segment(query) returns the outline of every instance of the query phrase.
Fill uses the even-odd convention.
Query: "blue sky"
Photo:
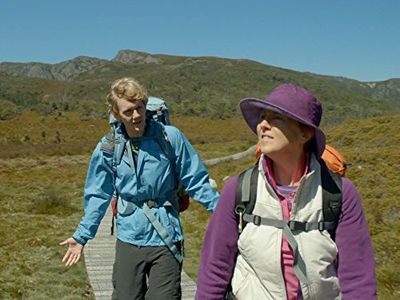
[[[352,78],[363,81],[377,81],[400,77],[400,0],[394,0],[235,0],[111,0],[24,0],[0,0],[0,62],[8,61],[21,62],[36,61],[48,63],[56,63],[82,55],[111,59],[123,48],[158,54],[167,54],[187,56],[210,56],[251,59],[270,65],[301,71]]]

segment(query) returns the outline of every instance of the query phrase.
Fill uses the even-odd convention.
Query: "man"
[[[121,124],[117,129],[113,138],[103,138],[94,150],[90,163],[84,191],[85,214],[73,236],[60,244],[69,246],[63,260],[66,266],[71,266],[79,260],[84,246],[88,240],[93,238],[116,189],[120,200],[118,205],[116,254],[113,275],[114,292],[113,299],[181,299],[180,275],[182,264],[182,245],[183,237],[176,200],[177,180],[181,183],[190,196],[211,211],[215,208],[219,195],[210,185],[207,171],[193,147],[181,132],[173,126],[164,126],[157,122],[146,119],[147,92],[134,78],[122,78],[113,83],[107,99],[112,113]],[[163,149],[163,138],[167,139],[171,146],[175,159],[173,163]],[[123,153],[122,159],[116,163],[119,152]]]

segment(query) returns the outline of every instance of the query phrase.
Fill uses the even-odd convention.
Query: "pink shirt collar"
[[[276,193],[281,197],[282,196],[278,193],[276,180],[274,176],[272,164],[272,160],[268,157],[269,156],[263,155],[262,166],[266,177],[269,183]],[[309,163],[310,161],[309,156],[308,154],[306,158],[307,160],[306,167],[304,172],[303,175],[303,176],[307,174],[309,171]]]

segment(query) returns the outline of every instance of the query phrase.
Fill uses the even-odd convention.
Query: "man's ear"
[[[111,110],[111,112],[116,120],[121,121],[121,119],[119,113],[119,112],[115,106],[113,106]]]

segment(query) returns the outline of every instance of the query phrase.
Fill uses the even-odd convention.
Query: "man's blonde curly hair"
[[[116,104],[119,99],[125,99],[132,102],[135,101],[143,101],[146,106],[148,99],[147,91],[138,81],[131,77],[125,77],[120,79],[116,80],[111,84],[111,88],[110,92],[107,96],[107,102],[109,111],[113,113],[115,117],[118,117],[119,115],[118,109]]]

